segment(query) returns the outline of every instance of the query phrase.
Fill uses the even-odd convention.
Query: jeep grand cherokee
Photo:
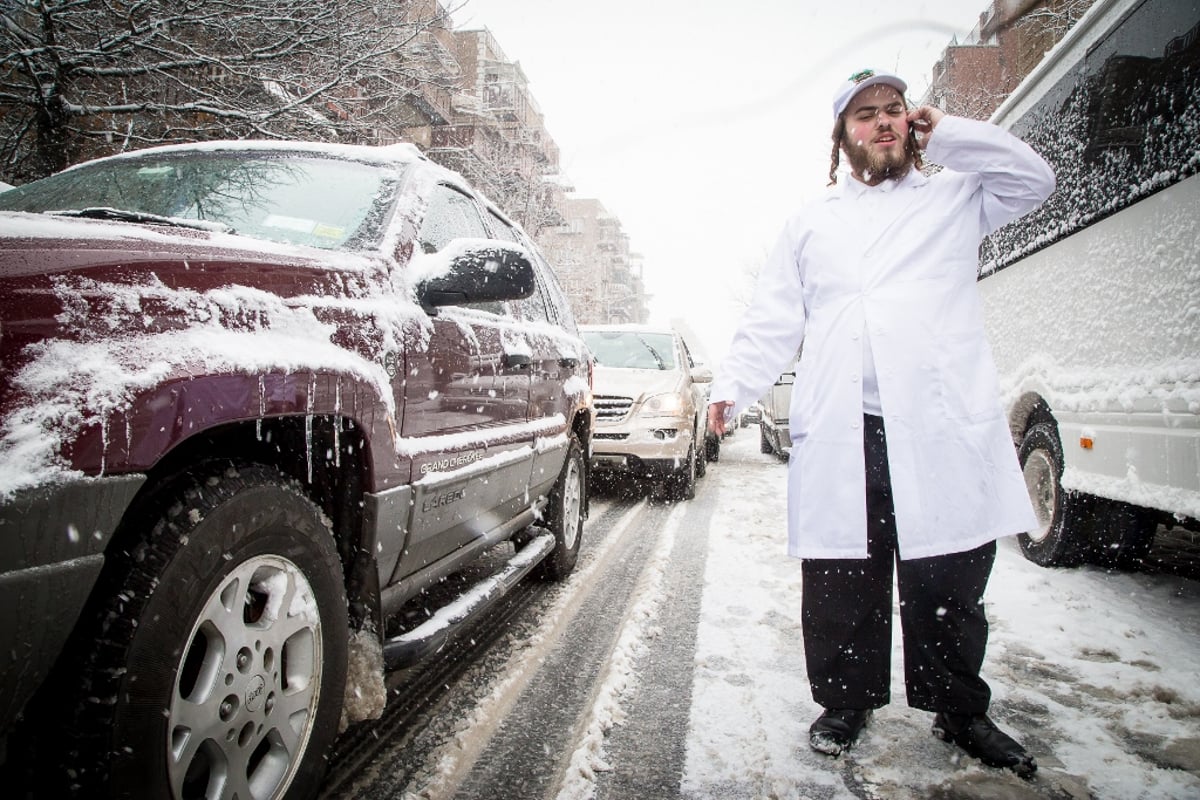
[[[377,148],[270,142],[226,142],[156,148],[91,162],[0,194],[0,639],[6,643],[0,686],[0,732],[8,736],[8,760],[26,760],[45,795],[275,798],[312,795],[339,725],[380,711],[361,707],[365,683],[383,697],[381,671],[346,676],[356,654],[396,667],[438,648],[467,609],[477,609],[529,571],[561,579],[574,567],[585,515],[587,463],[593,417],[586,353],[555,277],[522,231],[460,179],[405,145]],[[518,547],[499,573],[413,631],[397,628],[398,611],[424,590],[510,538]]]

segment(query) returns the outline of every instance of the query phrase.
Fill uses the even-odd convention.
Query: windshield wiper
[[[51,211],[45,213],[57,216],[123,221],[144,224],[156,224],[200,230],[211,232],[236,233],[234,228],[222,222],[165,216],[106,207],[86,207],[88,208]]]
[[[656,367],[661,371],[666,370],[667,368],[661,356],[650,343],[641,336],[637,335],[638,340],[650,351],[658,366]]]

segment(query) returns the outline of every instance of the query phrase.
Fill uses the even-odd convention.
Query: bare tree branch
[[[0,176],[17,183],[53,172],[83,159],[145,144],[250,136],[367,142],[389,137],[406,101],[420,85],[447,86],[450,79],[413,55],[414,44],[423,31],[449,25],[447,10],[430,0],[87,0],[27,0],[0,5]]]

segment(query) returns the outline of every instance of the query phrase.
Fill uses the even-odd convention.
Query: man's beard
[[[903,149],[893,148],[881,150],[873,149],[869,146],[852,142],[848,138],[843,140],[843,148],[853,173],[865,181],[897,179],[906,175],[913,163],[913,157],[906,145]]]

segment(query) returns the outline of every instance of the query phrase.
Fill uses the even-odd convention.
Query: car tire
[[[582,537],[585,514],[585,499],[587,492],[587,479],[582,448],[577,437],[573,434],[569,436],[566,457],[558,479],[550,493],[545,518],[546,526],[555,536],[555,546],[537,567],[535,573],[540,580],[561,581],[570,575],[576,565]]]
[[[760,452],[763,454],[770,454],[774,453],[774,448],[765,426],[760,424]]]
[[[706,447],[706,456],[707,460],[715,463],[719,461],[721,442],[719,437],[710,435],[706,437],[705,443]]]
[[[157,493],[141,533],[132,535],[107,563],[96,613],[83,640],[82,660],[69,671],[78,678],[70,697],[64,758],[78,796],[131,797],[237,796],[303,799],[316,795],[342,712],[347,660],[348,620],[342,568],[331,530],[320,510],[297,486],[271,467],[210,464]]]
[[[1023,553],[1028,560],[1046,567],[1077,565],[1085,558],[1094,531],[1096,510],[1094,501],[1087,495],[1062,489],[1061,481],[1064,465],[1061,443],[1055,424],[1044,421],[1032,425],[1026,433],[1018,452],[1019,461],[1039,525],[1037,530],[1019,534],[1018,539]]]
[[[689,500],[694,499],[696,491],[696,469],[697,457],[696,448],[694,444],[689,449],[684,464],[668,479],[669,496],[676,501]]]
[[[696,475],[697,479],[702,478],[707,474],[707,466],[709,459],[706,447],[704,454],[696,459]],[[697,440],[696,436],[693,440]]]

